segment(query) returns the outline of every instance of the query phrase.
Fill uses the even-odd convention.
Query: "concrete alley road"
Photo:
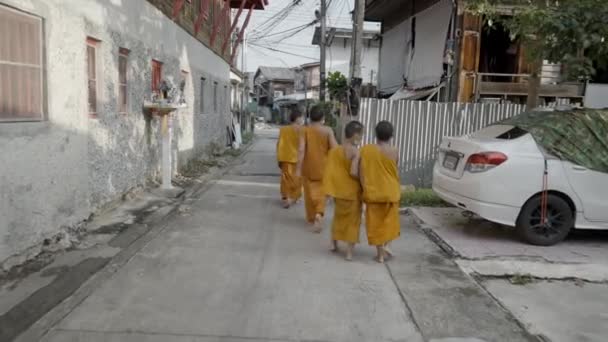
[[[373,262],[373,249],[364,244],[357,247],[354,261],[349,263],[328,251],[328,228],[321,236],[311,233],[304,221],[302,205],[288,210],[280,208],[278,198],[278,170],[275,160],[276,131],[263,131],[239,165],[191,203],[191,211],[175,217],[164,231],[144,247],[126,264],[58,324],[43,340],[49,342],[82,341],[222,342],[301,341],[333,342],[434,341],[530,341],[528,335],[481,290],[448,261],[426,237],[406,226],[402,239],[394,247],[397,252],[404,251],[389,267]],[[468,338],[452,340],[446,337]]]

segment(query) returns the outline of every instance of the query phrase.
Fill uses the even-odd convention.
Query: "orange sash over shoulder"
[[[306,146],[305,155],[303,163],[302,174],[304,178],[313,181],[322,181],[325,166],[330,145],[329,136],[320,129],[314,126],[306,127],[304,132],[306,141]]]
[[[363,177],[363,198],[366,203],[399,203],[401,195],[400,184],[397,165],[395,161],[384,154],[377,145],[368,145],[361,148],[361,170]]]
[[[279,138],[277,146],[277,158],[278,162],[293,163],[298,163],[298,152],[299,146],[300,136],[302,129],[292,125],[288,125],[290,126],[285,126],[280,129]]]
[[[361,187],[358,179],[354,178],[350,175],[351,164],[351,160],[347,159],[346,155],[346,151],[343,146],[338,146],[330,151],[328,156],[323,179],[323,185],[325,193],[333,198],[345,200],[360,200],[361,196]]]

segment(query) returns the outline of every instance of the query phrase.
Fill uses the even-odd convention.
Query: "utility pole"
[[[307,83],[307,74],[305,70],[303,70],[303,76],[304,90],[305,108],[305,117],[307,120],[309,116],[308,109],[308,105],[307,90],[308,92]]]
[[[363,42],[365,7],[365,0],[355,0],[355,7],[353,17],[353,40],[351,53],[350,74],[350,83],[351,87],[354,91],[354,97],[356,98],[351,99],[351,103],[358,104],[354,107],[357,109],[361,93],[362,75],[361,66]]]
[[[326,12],[327,8],[326,4],[326,0],[321,0],[320,17],[320,39],[320,90],[319,95],[320,101],[325,101],[326,97],[325,87],[326,73]]]
[[[248,94],[246,94],[248,86],[248,82],[245,63],[245,58],[247,41],[246,34],[243,34],[243,44],[241,48],[241,71],[242,75],[241,96],[240,103],[241,101],[240,112],[239,122],[241,125],[241,130],[245,129],[245,131],[248,131],[243,123],[243,116],[250,118],[249,113],[246,113],[247,107],[246,99]],[[246,122],[250,121],[247,118]]]

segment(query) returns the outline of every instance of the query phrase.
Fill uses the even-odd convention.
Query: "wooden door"
[[[483,19],[479,16],[464,12],[462,19],[462,32],[461,47],[459,67],[460,72],[459,85],[459,95],[458,97],[460,102],[472,102],[475,96],[476,80],[479,67],[482,20]]]

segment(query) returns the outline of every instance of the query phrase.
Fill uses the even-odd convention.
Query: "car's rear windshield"
[[[472,134],[472,138],[486,139],[490,139],[511,140],[519,138],[527,134],[527,132],[517,127],[510,125],[491,125],[480,130]]]
[[[521,137],[527,134],[528,132],[518,127],[513,127],[513,128],[506,132],[496,137],[497,139],[510,140],[516,139]]]

